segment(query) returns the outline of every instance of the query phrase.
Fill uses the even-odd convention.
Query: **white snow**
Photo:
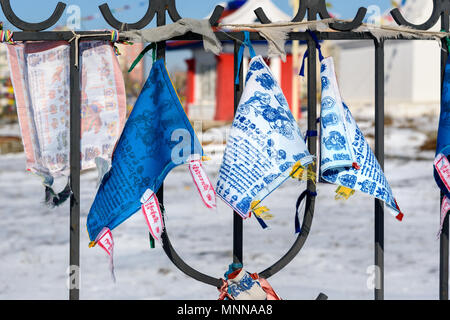
[[[385,299],[438,299],[439,242],[435,239],[439,224],[439,192],[432,175],[433,151],[419,152],[418,148],[426,138],[426,132],[437,128],[437,118],[424,118],[405,125],[399,119],[386,129],[386,148],[385,172],[400,206],[405,214],[404,222],[398,222],[386,209],[385,220]],[[67,274],[69,259],[69,203],[52,210],[42,204],[44,191],[39,178],[25,171],[25,155],[21,154],[0,155],[0,299],[68,299]],[[332,299],[373,299],[373,290],[366,285],[371,276],[366,271],[374,264],[374,200],[359,192],[346,202],[333,200],[336,186],[320,184],[311,233],[302,251],[286,268],[268,280],[282,299],[314,299],[322,291]],[[187,277],[172,264],[158,243],[155,249],[149,249],[148,232],[143,216],[136,214],[112,231],[115,242],[114,260],[117,282],[113,283],[110,276],[106,254],[98,247],[88,248],[89,241],[85,226],[87,214],[95,196],[97,172],[89,171],[81,176],[81,299],[218,299],[217,289]],[[171,171],[165,182],[165,204],[167,215],[167,227],[173,245],[186,262],[196,269],[216,277],[222,277],[232,259],[232,211],[219,199],[217,212],[212,212],[205,208],[193,185],[187,167],[183,166]],[[306,186],[302,183],[290,179],[264,202],[275,216],[269,223],[271,230],[262,230],[254,219],[244,221],[244,267],[251,272],[259,272],[268,267],[285,254],[295,239],[294,228],[294,212],[296,199]],[[209,165],[205,164],[214,186],[223,146],[208,145],[205,151],[219,150]],[[368,119],[358,122],[366,135],[373,134],[372,120]],[[307,129],[303,120],[302,129]]]

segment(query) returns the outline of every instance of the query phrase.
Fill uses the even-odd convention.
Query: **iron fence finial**
[[[30,23],[23,20],[18,17],[14,12],[12,8],[9,0],[0,0],[1,7],[4,14],[6,18],[11,24],[20,29],[24,31],[40,31],[48,29],[57,23],[61,17],[65,9],[66,4],[59,1],[56,7],[51,16],[47,19],[41,22],[37,23]]]

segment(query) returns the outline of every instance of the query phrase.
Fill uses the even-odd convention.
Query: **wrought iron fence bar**
[[[171,261],[176,267],[187,275],[196,280],[219,288],[221,284],[221,280],[210,276],[200,272],[191,267],[181,258],[173,247],[169,239],[167,231],[165,230],[162,235],[163,247],[166,254]]]
[[[70,252],[69,263],[70,272],[74,272],[70,279],[76,283],[71,282],[69,288],[69,300],[79,300],[79,289],[80,251],[80,182],[81,160],[80,154],[81,150],[80,142],[81,132],[81,108],[80,73],[75,61],[80,60],[76,56],[79,50],[75,47],[79,44],[74,40],[70,45],[70,186],[71,190],[70,203],[70,231],[69,248]]]
[[[448,284],[449,278],[449,218],[448,214],[444,221],[442,232],[440,237],[439,260],[439,300],[449,300],[449,288]],[[443,193],[441,193],[441,204],[443,199]]]
[[[384,64],[384,40],[379,41],[375,40],[375,155],[382,169],[384,169],[384,98],[385,91],[384,84],[385,79]],[[375,242],[374,252],[376,269],[375,270],[375,300],[384,300],[384,204],[380,199],[375,199],[375,222],[374,226]]]
[[[157,59],[163,59],[165,63],[166,57],[166,43],[167,42],[163,41],[157,43],[157,50],[156,55]],[[166,23],[166,16],[165,11],[157,10],[156,12],[157,22],[157,26],[164,26]],[[164,183],[162,183],[159,189],[156,194],[157,194],[158,201],[159,201],[162,206],[164,202]],[[150,11],[152,7],[150,3],[149,6],[149,11]]]
[[[118,30],[143,29],[153,21],[155,14],[161,16],[168,13],[172,21],[177,21],[182,18],[176,9],[176,0],[149,0],[148,8],[143,17],[137,23],[127,23],[117,20],[113,15],[107,3],[98,6],[105,20],[109,25]],[[10,0],[0,0],[3,12],[9,21],[18,28],[22,30],[35,31],[40,31],[48,29],[58,22],[64,11],[66,4],[61,2],[58,3],[51,16],[47,20],[37,23],[29,23],[19,18],[12,9],[10,4]],[[450,6],[449,1],[439,0],[433,0],[433,9],[431,15],[425,23],[418,25],[408,22],[402,15],[398,8],[391,10],[391,14],[398,25],[411,27],[420,30],[429,30],[438,20],[440,15],[448,13]],[[298,11],[292,21],[293,22],[303,21],[306,16],[308,21],[316,21],[318,16],[322,19],[326,19],[331,17],[326,6],[326,0],[307,0],[299,1],[299,6]],[[330,24],[330,28],[344,32],[353,30],[361,25],[367,13],[367,8],[360,7],[352,21],[348,22],[338,21]],[[262,8],[257,8],[254,12],[256,17],[263,23],[270,23],[270,21]],[[213,26],[219,19],[223,11],[223,7],[216,6],[210,20]]]
[[[67,5],[59,1],[51,16],[47,20],[37,23],[30,23],[23,20],[18,17],[14,12],[12,8],[9,0],[0,0],[1,7],[4,14],[8,21],[12,24],[18,28],[22,30],[33,31],[41,31],[49,28],[56,24],[60,19],[64,12],[66,6]]]
[[[233,214],[233,264],[243,264],[243,219],[238,213],[234,211]],[[234,85],[234,113],[236,113],[242,94],[243,90],[243,62],[238,66],[239,55],[239,51],[241,44],[234,40],[234,75],[233,79],[236,79],[238,76],[239,82]],[[243,41],[244,37],[241,33],[238,38]]]
[[[123,23],[116,19],[113,15],[107,3],[100,5],[99,8],[104,19],[108,24],[118,30],[133,30],[142,29],[146,27],[153,19],[156,12],[153,5],[154,1],[151,3],[149,3],[147,11],[142,19],[141,19],[135,23]]]
[[[287,264],[291,262],[303,247],[309,234],[313,219],[315,204],[315,196],[308,194],[306,199],[305,212],[301,229],[301,231],[296,240],[288,252],[278,261],[270,267],[261,272],[260,276],[264,278],[268,278],[284,268]],[[317,61],[316,44],[312,38],[308,34],[309,38],[307,44],[309,53],[308,61],[307,80],[308,112],[308,130],[317,131],[317,84],[316,80],[317,74]],[[317,137],[311,136],[308,139],[308,146],[309,152],[313,155],[317,155]],[[312,194],[316,192],[316,185],[312,181],[308,181],[307,188]],[[316,171],[316,166],[314,163],[311,170]]]
[[[374,38],[373,34],[369,32],[358,32],[348,31],[344,32],[322,31],[314,31],[319,40],[373,40]],[[287,40],[302,40],[306,41],[309,39],[307,32],[289,32],[287,36]],[[187,33],[185,36],[175,37],[171,40],[201,40],[201,36],[193,33]],[[215,34],[218,39],[222,41],[229,41],[230,37],[224,33],[232,35],[237,33],[234,32],[226,31],[216,31]],[[414,39],[408,38],[400,35],[398,36],[387,36],[382,38],[385,40],[423,40],[430,41],[428,40],[436,41],[433,39]],[[255,31],[253,33],[250,29],[250,39],[253,41],[266,41],[266,39],[259,34],[259,33]]]
[[[439,300],[449,300],[449,217],[448,214],[444,222],[442,232],[440,237],[439,254]],[[442,98],[444,77],[447,60],[449,56],[448,52],[444,50],[441,50],[441,100]],[[447,31],[450,29],[449,12],[447,7],[441,14],[441,30]],[[442,205],[444,195],[441,191],[440,204]],[[442,48],[447,47],[444,39],[442,43]]]
[[[68,41],[72,39],[75,34],[83,36],[92,35],[82,40],[100,40],[109,41],[111,38],[111,33],[107,31],[43,31],[39,32],[27,31],[16,31],[14,34],[14,41]],[[321,32],[315,31],[316,34],[319,40],[373,40],[373,35],[369,32]],[[202,40],[202,36],[191,32],[189,32],[184,35],[171,38],[166,41],[176,41],[180,40],[191,41],[198,41]],[[232,41],[230,37],[235,37],[238,32],[222,31],[216,31],[215,34],[218,40],[226,42]],[[289,32],[286,40],[308,40],[308,36],[306,32]],[[383,39],[386,40],[408,40],[412,41],[417,40],[436,41],[433,39],[412,39],[401,36],[397,37],[389,36]],[[253,41],[266,41],[266,39],[257,32],[250,32],[250,39]],[[123,40],[130,40],[122,35],[119,39]]]
[[[403,16],[398,8],[391,10],[391,14],[393,18],[398,25],[405,26],[420,30],[427,30],[433,27],[437,22],[441,14],[443,9],[446,9],[442,5],[442,0],[433,0],[433,7],[431,15],[428,20],[423,23],[419,25],[413,24],[407,21]],[[447,6],[447,4],[444,5]],[[447,15],[448,17],[448,12]]]
[[[37,32],[19,31],[14,33],[14,41],[70,41],[74,36],[74,34],[82,36],[81,37],[80,41],[96,40],[109,41],[111,40],[111,32],[79,31],[74,33],[69,31],[47,31]],[[373,40],[373,35],[369,33],[341,32],[316,32],[317,36],[319,40],[352,40],[356,41],[361,40]],[[188,41],[202,41],[202,36],[190,32],[182,36],[178,36],[166,41],[177,41],[181,40]],[[226,42],[232,42],[231,37],[236,37],[237,32],[215,32],[216,36],[219,41]],[[293,32],[288,34],[287,40],[300,40],[307,41],[309,36],[304,32]],[[253,41],[267,41],[257,32],[250,32],[250,39]],[[417,40],[436,41],[433,39],[410,39],[403,37],[388,37],[383,40]],[[130,39],[122,35],[119,39],[124,40],[130,40]],[[163,50],[162,48],[158,50]]]

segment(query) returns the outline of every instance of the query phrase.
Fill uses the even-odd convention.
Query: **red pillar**
[[[293,93],[293,58],[290,54],[286,56],[286,61],[285,63],[281,62],[281,88],[283,92],[292,111]]]
[[[233,99],[234,95],[234,55],[231,53],[223,53],[217,57],[216,101],[216,110],[214,119],[218,121],[232,121],[234,118],[234,103]]]
[[[194,58],[190,59],[185,60],[186,63],[188,68],[187,70],[186,97],[186,102],[185,111],[188,115],[189,105],[195,102],[195,70],[196,62]]]

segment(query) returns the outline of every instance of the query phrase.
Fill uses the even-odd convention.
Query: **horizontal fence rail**
[[[23,20],[14,13],[9,0],[0,0],[2,10],[7,20],[20,31],[14,32],[14,41],[70,41],[70,115],[70,184],[72,192],[70,199],[70,265],[79,267],[80,257],[79,245],[80,219],[80,114],[81,96],[79,84],[80,72],[77,62],[78,41],[72,41],[75,35],[82,37],[88,35],[90,40],[111,41],[111,32],[87,31],[45,31],[55,26],[62,16],[66,7],[65,3],[59,2],[49,18],[39,23],[31,23]],[[319,40],[370,40],[374,41],[375,59],[375,152],[380,165],[384,164],[384,42],[391,39],[400,40],[415,40],[402,37],[387,37],[380,41],[376,40],[370,32],[352,32],[361,26],[367,14],[367,8],[360,7],[351,21],[330,22],[330,28],[334,30],[329,32],[314,32]],[[106,3],[98,7],[107,24],[118,31],[137,30],[144,29],[156,18],[157,27],[166,25],[166,12],[174,23],[182,18],[177,9],[175,0],[149,0],[147,11],[141,19],[134,23],[122,22],[115,18],[112,11]],[[315,42],[307,32],[289,32],[288,40],[306,40],[309,52],[307,80],[308,86],[308,130],[317,131],[317,78]],[[302,231],[286,254],[271,266],[259,274],[266,279],[281,270],[299,253],[306,241],[313,221],[316,197],[308,195],[305,208]],[[450,0],[431,0],[433,4],[433,10],[427,21],[418,25],[408,22],[397,8],[391,11],[392,17],[399,26],[405,26],[418,30],[430,30],[441,18],[441,27],[443,31],[449,32]],[[384,299],[384,207],[380,201],[375,200],[375,244],[374,251],[375,264],[380,270],[379,281],[380,285],[374,290],[375,299]],[[202,273],[189,266],[177,253],[171,243],[166,229],[162,237],[164,251],[172,262],[182,271],[193,278],[213,286],[220,287],[221,280]],[[299,0],[298,12],[293,17],[292,22],[312,21],[331,18],[326,6],[326,0]],[[440,242],[440,299],[448,300],[448,235],[449,229],[447,216]],[[233,263],[243,263],[243,232],[242,219],[234,212],[233,227]],[[239,46],[238,41],[243,41],[244,37],[243,32],[217,31],[215,33],[219,41],[234,41],[236,62]],[[239,82],[235,87],[234,105],[236,110],[243,87],[242,68],[235,71],[235,76],[239,74]],[[216,6],[209,20],[211,26],[217,26],[224,11],[224,7]],[[255,17],[262,24],[272,23],[261,7],[255,10]],[[307,137],[310,154],[317,155],[317,137]],[[169,40],[202,40],[202,36],[192,33],[188,33],[182,36],[176,37]],[[157,57],[165,60],[166,50],[166,40],[157,45]],[[449,52],[441,52],[441,72],[442,78]],[[79,299],[79,289],[70,289],[69,298],[73,300]],[[256,32],[251,32],[250,40],[266,40]],[[315,191],[315,183],[308,181],[307,187],[312,195]],[[163,204],[163,186],[156,194]],[[325,295],[320,295],[318,299],[323,299]]]

